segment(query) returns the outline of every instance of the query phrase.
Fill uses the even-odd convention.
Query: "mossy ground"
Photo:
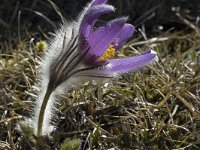
[[[184,30],[171,30],[155,32],[146,35],[150,38],[144,40],[139,32],[118,54],[118,57],[131,56],[135,55],[150,47],[157,51],[159,57],[158,62],[136,72],[123,75],[117,79],[103,85],[92,82],[86,83],[82,86],[72,90],[66,94],[58,108],[58,127],[56,131],[51,134],[51,138],[47,137],[37,137],[26,133],[30,132],[28,129],[21,132],[17,129],[17,125],[22,118],[29,115],[33,105],[35,94],[38,90],[36,79],[39,62],[45,51],[44,41],[47,41],[50,34],[41,30],[34,30],[28,29],[21,25],[17,28],[11,23],[13,29],[7,30],[9,34],[2,32],[0,62],[0,149],[33,149],[37,147],[39,149],[77,149],[77,147],[84,149],[171,149],[200,149],[200,44],[200,35],[198,26],[192,26],[192,23],[186,21],[182,18],[183,23],[185,26]],[[16,13],[14,17],[18,16],[18,8],[17,3],[13,3],[16,8]],[[36,25],[40,28],[40,20]]]

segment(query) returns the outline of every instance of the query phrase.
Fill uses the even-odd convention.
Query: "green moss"
[[[64,143],[61,144],[60,149],[61,150],[78,150],[80,146],[80,140],[78,139],[74,139],[70,140],[65,140]]]

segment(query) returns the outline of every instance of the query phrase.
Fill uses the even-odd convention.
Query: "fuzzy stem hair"
[[[38,124],[37,135],[38,137],[42,135],[42,130],[44,119],[44,115],[47,105],[48,102],[51,95],[53,91],[53,89],[52,88],[48,88],[51,86],[48,86],[47,90],[44,97],[41,107],[39,114],[38,120]]]

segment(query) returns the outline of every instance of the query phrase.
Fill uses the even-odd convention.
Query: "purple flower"
[[[114,11],[114,7],[106,4],[107,0],[93,0],[84,10],[77,20],[70,23],[64,23],[56,33],[54,38],[49,42],[48,51],[41,63],[40,78],[40,89],[36,103],[35,111],[31,120],[25,120],[24,124],[26,124],[33,128],[35,134],[39,136],[49,134],[55,127],[53,122],[52,124],[52,117],[55,116],[54,112],[59,99],[57,96],[71,89],[73,85],[78,85],[84,81],[101,78],[106,80],[114,77],[122,73],[126,73],[140,68],[153,61],[156,57],[156,53],[153,51],[149,51],[134,57],[118,59],[110,59],[115,56],[115,52],[121,48],[132,35],[134,31],[134,27],[130,24],[126,23],[128,17],[123,17],[112,20],[106,23],[101,27],[95,29],[95,24],[98,18],[102,15]]]
[[[80,51],[85,54],[84,60],[85,64],[96,67],[90,70],[82,71],[81,74],[86,76],[101,77],[112,77],[112,76],[120,73],[124,73],[138,69],[144,66],[149,63],[156,58],[156,52],[152,51],[148,51],[140,55],[133,57],[129,58],[115,59],[109,59],[114,56],[115,52],[121,48],[132,35],[135,29],[133,25],[126,23],[128,17],[123,17],[112,20],[106,23],[102,26],[96,29],[94,27],[97,20],[101,15],[114,11],[114,7],[106,4],[107,0],[94,0],[85,12],[81,21],[79,33],[79,47]]]

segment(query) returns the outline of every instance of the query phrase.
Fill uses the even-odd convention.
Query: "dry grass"
[[[32,101],[34,98],[34,91],[38,91],[35,85],[37,62],[43,52],[38,51],[35,44],[30,41],[22,41],[15,50],[14,48],[10,54],[1,54],[0,64],[1,92],[0,114],[1,112],[0,129],[1,149],[24,149],[37,146],[44,146],[48,149],[55,149],[60,147],[64,141],[69,144],[71,139],[77,139],[76,143],[81,143],[81,148],[102,149],[107,149],[111,148],[120,149],[124,148],[151,149],[178,149],[182,148],[195,149],[200,148],[200,143],[199,139],[200,135],[200,95],[200,73],[199,50],[200,36],[195,32],[191,32],[187,34],[182,32],[164,35],[168,38],[159,37],[151,44],[159,53],[160,60],[155,65],[135,73],[125,75],[116,80],[108,84],[101,86],[100,96],[98,96],[99,88],[95,83],[86,83],[84,86],[67,93],[65,99],[59,108],[59,114],[60,121],[57,129],[53,134],[51,139],[46,138],[37,141],[37,138],[31,135],[27,136],[17,130],[16,125],[22,117],[27,115],[32,105]],[[136,45],[141,44],[136,42],[131,42],[119,55],[132,55],[135,50]],[[167,41],[157,42],[160,39],[164,39]],[[141,50],[145,46],[140,46]]]
[[[66,94],[62,103],[60,104],[58,114],[59,118],[57,130],[51,134],[51,138],[45,137],[38,139],[35,135],[30,135],[28,129],[21,133],[17,128],[18,122],[25,116],[29,116],[29,112],[32,108],[35,94],[38,90],[36,83],[37,70],[39,61],[44,52],[30,37],[37,37],[38,33],[32,33],[27,36],[27,32],[10,40],[10,33],[7,37],[9,39],[1,43],[0,68],[0,149],[23,149],[55,149],[68,150],[80,148],[83,149],[174,149],[200,149],[200,46],[200,41],[199,28],[193,26],[183,19],[183,21],[191,30],[168,32],[163,32],[153,38],[144,41],[139,38],[129,42],[119,54],[119,57],[130,56],[143,51],[147,45],[154,48],[159,54],[159,61],[155,64],[145,68],[137,72],[124,75],[118,79],[104,85],[99,85],[94,82],[87,83],[81,87],[77,88]]]

